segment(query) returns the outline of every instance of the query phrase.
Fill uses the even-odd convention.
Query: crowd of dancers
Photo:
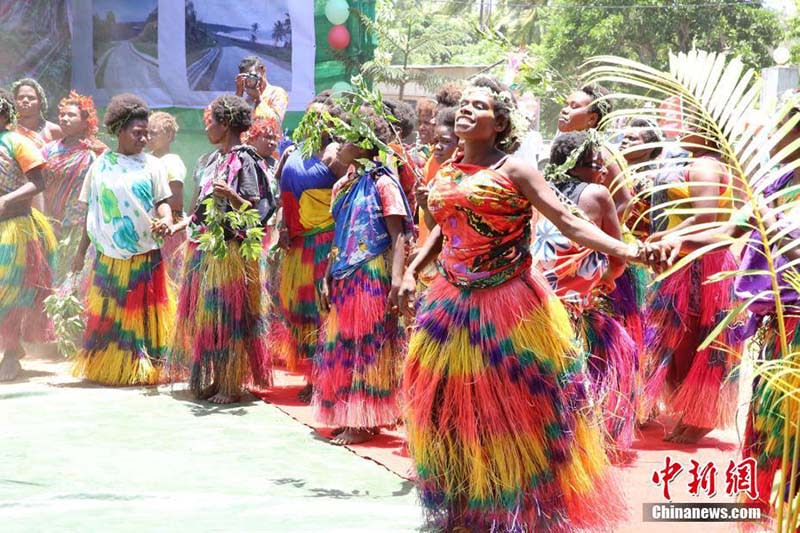
[[[217,97],[204,112],[209,149],[190,173],[169,147],[180,129],[173,116],[152,110],[135,94],[116,95],[107,106],[102,122],[115,146],[98,141],[99,120],[91,98],[72,92],[58,103],[58,125],[47,121],[47,97],[38,82],[24,78],[0,93],[0,329],[3,351],[0,379],[13,380],[21,366],[25,343],[53,340],[43,300],[69,278],[84,302],[85,337],[72,359],[75,376],[114,387],[186,381],[197,398],[220,404],[238,402],[246,390],[271,387],[274,364],[306,374],[307,386],[301,393],[320,423],[335,427],[334,444],[367,442],[386,427],[403,425],[421,499],[435,528],[483,530],[566,530],[610,526],[624,514],[624,498],[609,466],[630,450],[638,426],[665,412],[677,422],[665,439],[687,443],[732,424],[737,405],[737,363],[744,339],[761,334],[766,358],[775,355],[774,301],[761,300],[746,330],[726,328],[717,343],[699,346],[735,303],[736,293],[758,292],[759,276],[706,281],[719,272],[758,269],[763,257],[752,252],[738,260],[727,246],[698,258],[653,287],[649,281],[675,256],[725,236],[744,236],[748,221],[669,209],[675,200],[699,197],[695,207],[731,205],[734,187],[726,165],[702,134],[674,139],[674,150],[689,150],[685,167],[663,169],[653,195],[637,195],[658,166],[670,129],[637,117],[623,124],[620,144],[597,130],[611,109],[602,86],[580,87],[567,98],[544,172],[518,149],[526,131],[520,129],[514,93],[486,75],[443,87],[415,109],[400,101],[342,103],[348,97],[321,92],[307,107],[318,132],[293,143],[280,137],[287,93],[267,82],[264,66],[251,57],[242,62],[234,94]],[[757,381],[749,413],[744,454],[758,459],[762,505],[766,510],[783,443],[774,398]],[[714,222],[718,228],[674,240],[670,232]],[[793,188],[796,176],[776,176],[772,192]],[[798,126],[787,133],[786,145],[800,136]],[[350,126],[347,139],[331,124]],[[800,326],[793,318],[790,343]],[[184,189],[195,192],[184,206]]]

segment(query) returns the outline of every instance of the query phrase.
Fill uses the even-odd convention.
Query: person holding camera
[[[288,93],[282,88],[268,83],[266,75],[266,68],[262,60],[255,56],[248,56],[239,63],[239,74],[235,77],[236,87],[236,95],[245,98],[253,108],[253,118],[275,119],[281,125],[288,105]]]

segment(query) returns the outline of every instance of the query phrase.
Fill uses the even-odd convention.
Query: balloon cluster
[[[328,0],[325,9],[325,15],[329,22],[333,25],[328,34],[328,43],[331,48],[340,50],[348,47],[351,39],[349,31],[344,25],[349,17],[350,12],[350,8],[347,0]]]

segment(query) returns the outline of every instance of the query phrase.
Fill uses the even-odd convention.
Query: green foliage
[[[392,150],[389,146],[378,138],[373,129],[374,125],[366,119],[361,111],[362,107],[368,107],[391,125],[398,120],[385,109],[380,92],[375,89],[370,89],[362,76],[356,75],[351,78],[352,91],[346,91],[335,97],[337,106],[341,108],[343,118],[332,115],[326,111],[320,112],[314,110],[307,112],[296,129],[293,137],[300,147],[301,155],[306,158],[320,150],[323,136],[327,135],[336,142],[353,144],[365,150],[376,151],[383,160]],[[371,166],[372,161],[358,160],[362,165]],[[392,129],[397,141],[402,143],[396,130]]]
[[[448,16],[437,4],[418,0],[378,0],[375,22],[359,13],[360,21],[365,29],[378,43],[374,59],[363,64],[361,72],[373,82],[382,82],[399,87],[401,98],[406,84],[415,82],[430,90],[444,81],[430,72],[407,68],[415,64],[450,64],[453,60],[455,51],[459,45],[466,44],[470,39],[469,25],[457,17]]]
[[[716,52],[726,52],[739,57],[747,67],[759,68],[772,64],[771,51],[783,36],[777,15],[757,2],[739,6],[723,5],[716,7],[705,3],[697,7],[680,6],[664,7],[664,0],[637,0],[635,9],[609,9],[603,7],[626,4],[617,0],[580,2],[581,9],[548,9],[542,21],[544,31],[540,45],[543,57],[563,73],[569,74],[579,68],[584,59],[599,54],[613,54],[638,61],[658,69],[667,69],[669,52],[685,52],[695,48]]]
[[[228,252],[227,243],[225,239],[225,225],[236,231],[244,231],[245,236],[239,247],[239,253],[246,260],[256,260],[260,258],[264,231],[260,224],[260,215],[258,210],[244,204],[237,209],[226,212],[220,209],[217,198],[211,197],[203,201],[205,212],[204,222],[207,230],[199,236],[199,249],[210,254],[219,259],[224,259]]]
[[[85,326],[82,319],[84,308],[77,296],[77,291],[70,285],[75,278],[69,277],[64,285],[68,290],[51,295],[44,300],[45,311],[53,323],[56,337],[58,352],[65,357],[71,356],[77,351],[78,343],[83,333]]]
[[[325,133],[326,129],[323,125],[329,120],[329,114],[320,112],[315,109],[311,109],[304,114],[301,120],[295,129],[292,137],[304,159],[308,159],[321,149],[323,136]]]

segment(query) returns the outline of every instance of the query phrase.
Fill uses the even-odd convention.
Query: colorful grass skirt
[[[173,374],[177,369],[188,366],[190,373],[189,384],[192,391],[197,394],[214,382],[220,394],[238,396],[244,387],[265,387],[271,384],[271,361],[266,346],[266,329],[262,285],[258,261],[245,260],[240,255],[238,242],[228,241],[228,253],[223,260],[199,249],[197,244],[190,242],[187,247],[183,278],[178,301],[177,324],[171,360]]]
[[[636,420],[636,412],[641,383],[639,369],[639,362],[636,344],[620,322],[605,309],[593,308],[583,312],[581,319],[588,357],[588,371],[590,378],[590,390],[593,402],[600,408],[600,415],[605,423],[606,438],[611,452],[615,450],[628,450],[632,444]]]
[[[576,346],[568,313],[543,279],[526,275],[489,289],[458,288],[438,276],[427,292],[417,314],[416,329],[410,340],[403,387],[410,453],[415,463],[420,494],[432,527],[450,530],[461,527],[477,531],[522,531],[569,530],[591,527],[609,528],[624,515],[625,505],[608,466],[600,425],[588,400],[584,360]]]
[[[405,344],[403,331],[399,326],[399,317],[388,310],[388,296],[391,285],[390,268],[384,255],[374,258],[345,279],[333,280],[331,290],[331,309],[325,321],[320,348],[315,361],[313,408],[315,416],[321,423],[341,427],[369,428],[396,424],[400,416],[398,397]]]
[[[800,318],[796,314],[785,318],[788,346],[790,354],[786,364],[781,367],[771,369],[770,376],[783,371],[783,387],[767,386],[768,376],[756,375],[753,379],[751,404],[749,408],[744,439],[743,454],[744,458],[753,457],[756,461],[756,487],[759,495],[757,500],[743,500],[749,503],[756,503],[762,510],[762,515],[767,516],[771,511],[770,497],[774,498],[773,487],[777,485],[784,447],[784,431],[790,431],[789,446],[789,458],[785,480],[785,494],[788,494],[791,480],[792,454],[795,445],[794,430],[785,427],[785,420],[796,421],[798,416],[798,403],[796,398],[790,401],[786,400],[785,392],[800,390],[800,380],[796,371],[797,363],[797,355],[800,351]],[[756,337],[759,348],[759,358],[761,364],[777,361],[781,356],[780,337],[775,316],[769,316],[762,324]],[[798,481],[800,481],[800,468],[798,468]]]
[[[44,312],[43,301],[51,293],[53,278],[52,270],[57,246],[57,242],[50,224],[40,212],[33,210],[32,214],[0,221],[0,346],[4,349],[15,349],[20,340],[31,342],[42,342],[52,339],[52,327]]]
[[[741,352],[741,344],[732,328],[726,329],[714,343],[702,350],[697,349],[733,306],[733,277],[714,283],[704,283],[710,276],[723,271],[737,271],[737,265],[729,250],[708,253],[670,276],[657,287],[647,312],[645,344],[649,348],[647,379],[645,394],[649,412],[661,399],[669,413],[686,425],[704,428],[721,428],[729,426],[734,419],[738,389],[738,356]]]
[[[270,348],[275,358],[283,360],[290,371],[301,370],[310,377],[313,357],[317,350],[319,335],[323,319],[318,293],[328,266],[328,259],[333,237],[333,231],[324,231],[312,235],[295,237],[291,241],[278,275],[279,281],[279,309],[277,314],[280,319],[270,325]]]
[[[83,346],[74,359],[73,374],[91,381],[116,386],[155,384],[161,381],[161,371],[175,324],[175,300],[169,289],[165,267],[159,249],[124,260],[111,258],[99,253],[94,260],[86,302],[86,327]]]

